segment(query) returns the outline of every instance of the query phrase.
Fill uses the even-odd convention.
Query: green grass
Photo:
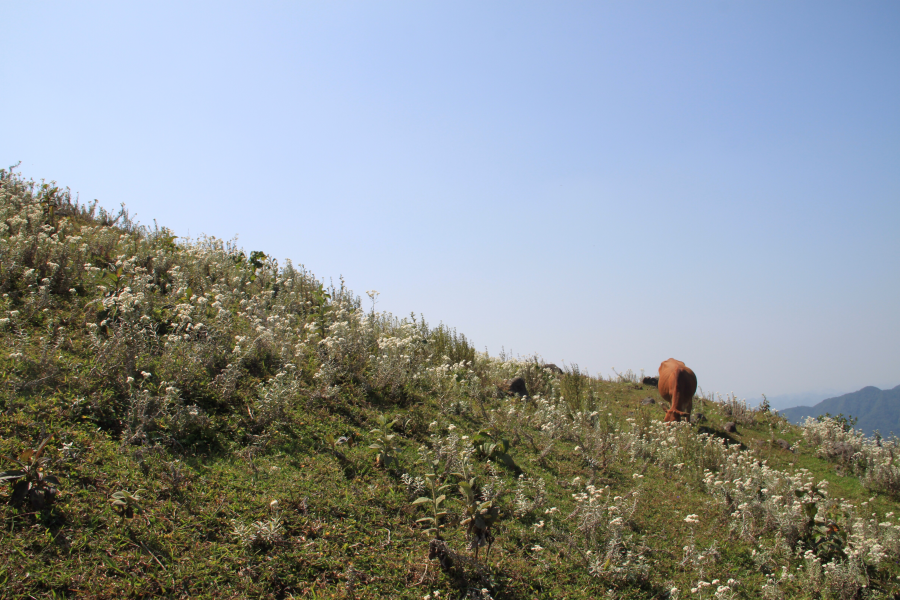
[[[665,413],[658,392],[633,381],[591,378],[573,369],[560,376],[541,370],[538,360],[506,361],[479,355],[456,330],[369,312],[369,321],[342,316],[361,304],[346,288],[326,288],[302,269],[287,271],[266,258],[199,242],[175,244],[166,230],[150,231],[72,203],[67,196],[2,173],[1,216],[7,225],[23,214],[27,225],[8,226],[0,238],[0,317],[10,319],[0,327],[0,454],[13,458],[51,434],[44,473],[60,478],[59,493],[49,509],[13,502],[11,484],[0,487],[0,596],[11,598],[425,598],[636,598],[701,597],[689,591],[701,581],[734,579],[734,598],[760,598],[769,573],[805,568],[801,553],[780,555],[765,565],[753,554],[775,546],[772,528],[741,539],[728,509],[705,489],[698,456],[692,454],[699,431],[725,439],[772,467],[792,474],[803,468],[829,483],[829,493],[879,516],[900,509],[897,499],[865,489],[859,478],[816,456],[816,449],[800,443],[801,430],[768,413],[756,412],[733,433],[725,434],[722,404],[698,399],[694,409],[708,418],[684,437],[682,468],[669,467],[659,455],[631,460],[621,439],[602,457],[575,449],[606,429],[623,437],[634,426],[648,428]],[[463,451],[480,430],[506,440],[516,468],[472,454],[461,464],[482,490],[502,484],[501,516],[490,553],[482,547],[477,560],[467,545],[458,476],[438,463],[448,514],[438,533],[453,553],[451,566],[428,556],[432,536],[416,521],[431,514],[401,479],[434,472],[423,456],[451,439],[451,426]],[[622,577],[591,573],[584,549],[600,552],[605,539],[592,545],[577,527],[576,498],[587,482],[609,490],[603,498],[637,493],[637,505],[621,530],[627,546],[650,565],[644,577],[635,566]],[[867,587],[856,592],[858,597],[891,598],[900,594],[896,553],[881,565],[866,567]],[[140,386],[162,403],[167,385],[181,390],[173,404],[144,418],[144,437],[126,441]],[[375,429],[382,414],[395,421],[396,460],[383,469],[376,464]],[[543,481],[547,497],[537,509],[516,514],[515,491],[519,472],[532,482]],[[244,544],[235,530],[274,520],[280,523],[280,536],[271,543]],[[511,398],[495,391],[502,379],[523,375],[532,393],[549,402]],[[146,294],[133,313],[108,303],[127,284]],[[782,583],[787,598],[832,597],[799,579]],[[139,497],[130,516],[112,502],[117,491]],[[685,562],[685,545],[713,550],[706,561]],[[65,230],[84,238],[67,245],[40,236]],[[293,383],[289,393],[272,386],[279,372]],[[772,443],[773,435],[796,445],[796,454]],[[131,255],[141,271],[115,266]],[[192,328],[178,315],[187,305],[192,311]],[[612,531],[610,511],[597,531]],[[324,344],[342,318],[348,325]],[[261,384],[276,400],[264,404]],[[395,351],[384,339],[400,340]]]

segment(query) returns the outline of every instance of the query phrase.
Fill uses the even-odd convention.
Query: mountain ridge
[[[799,406],[782,410],[779,413],[794,424],[799,424],[807,417],[819,417],[828,413],[832,415],[842,414],[858,418],[855,427],[869,435],[874,435],[877,430],[881,435],[900,434],[900,385],[884,390],[874,386],[866,386],[857,391],[826,399],[812,406]]]

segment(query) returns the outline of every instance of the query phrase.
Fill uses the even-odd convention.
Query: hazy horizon
[[[734,393],[750,402],[853,392],[869,384],[887,390],[900,383],[900,235],[900,4],[890,3],[696,1],[674,5],[657,2],[545,4],[537,3],[306,3],[253,6],[231,3],[124,5],[109,3],[17,3],[6,6],[0,108],[7,117],[0,147],[0,167],[18,163],[25,177],[52,179],[111,210],[124,202],[140,222],[170,227],[178,236],[208,234],[305,266],[322,279],[344,279],[369,307],[366,290],[380,291],[377,309],[456,327],[480,349],[540,355],[548,362],[576,364],[595,375],[630,369],[651,374],[670,356],[694,368],[704,392]]]
[[[772,408],[777,410],[781,410],[804,406],[812,407],[825,400],[838,397],[858,391],[868,386],[864,386],[861,388],[841,391],[837,390],[790,394],[767,397]],[[892,389],[897,386],[873,386],[883,390]],[[758,404],[758,401],[751,404]]]

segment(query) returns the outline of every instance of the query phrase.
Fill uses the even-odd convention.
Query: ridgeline
[[[792,423],[800,424],[808,417],[814,418],[826,415],[844,415],[856,420],[854,427],[869,435],[881,434],[890,435],[900,432],[900,385],[888,390],[882,390],[873,386],[868,386],[852,393],[826,399],[813,406],[799,406],[783,410],[779,413]]]

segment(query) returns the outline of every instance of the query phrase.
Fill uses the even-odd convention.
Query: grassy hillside
[[[538,360],[482,355],[451,328],[374,311],[344,286],[325,286],[305,269],[211,238],[178,241],[168,230],[137,227],[126,215],[74,204],[67,192],[2,172],[0,180],[0,442],[5,482],[0,490],[0,595],[11,598],[495,598],[894,598],[900,593],[900,471],[894,465],[896,439],[876,444],[830,420],[799,428],[764,409],[751,410],[735,399],[695,399],[696,424],[663,424],[659,395],[628,371],[611,381],[581,373],[575,365],[560,373]],[[506,393],[514,377],[524,378],[528,396]]]
[[[786,409],[780,413],[792,423],[800,424],[808,417],[818,417],[827,414],[836,415],[840,414],[852,416],[857,419],[855,427],[869,435],[879,432],[883,435],[900,433],[900,386],[887,390],[882,390],[876,387],[869,386],[855,392],[824,400],[812,407],[802,406]]]

